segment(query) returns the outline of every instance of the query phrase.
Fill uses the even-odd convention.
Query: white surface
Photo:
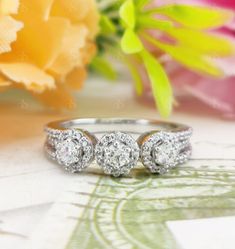
[[[71,180],[75,176],[66,174],[58,167],[55,167],[52,163],[45,158],[42,148],[43,142],[43,137],[36,138],[19,141],[6,147],[1,150],[0,163],[0,211],[10,210],[25,207],[38,205],[55,202],[61,192]]]
[[[96,184],[87,184],[92,182],[96,183],[97,179],[94,175],[88,176],[84,176],[84,181],[80,176],[79,181],[74,179],[73,183],[71,184],[61,196],[57,202],[58,203],[63,203],[63,210],[60,205],[55,205],[51,208],[46,217],[39,225],[35,233],[33,233],[28,244],[34,249],[43,249],[66,248],[68,242],[71,236],[71,231],[73,231],[77,225],[77,221],[75,218],[73,219],[70,217],[77,217],[81,215],[85,211],[82,205],[86,206],[91,196],[87,195],[79,196],[75,191],[79,190],[80,192],[89,193],[93,192]],[[60,240],[58,240],[58,233],[60,236]],[[51,231],[56,231],[55,233],[51,233]],[[69,204],[73,202],[73,205]],[[80,205],[74,205],[78,203]]]
[[[181,247],[184,249],[235,249],[235,217],[227,217],[225,218],[217,218],[203,219],[183,221],[177,221],[167,222],[168,226]]]
[[[49,114],[41,119],[40,114],[34,113],[33,118],[38,118],[34,122],[31,116],[33,114],[28,110],[22,109],[16,114],[5,111],[4,115],[1,114],[1,119],[7,123],[12,123],[16,125],[12,128],[5,127],[8,134],[6,135],[1,128],[2,133],[1,137],[5,137],[7,141],[0,141],[0,222],[0,249],[25,249],[24,241],[31,237],[32,231],[36,231],[39,222],[44,216],[50,206],[57,198],[74,176],[67,174],[52,163],[46,160],[42,152],[42,146],[44,138],[41,131],[43,123],[55,119]],[[78,109],[67,116],[91,117],[101,117],[112,116],[158,118],[157,112],[153,109],[147,108],[137,103],[131,97],[133,88],[125,83],[115,85],[98,82],[94,82],[91,84],[87,84],[85,90],[78,94]],[[176,114],[170,118],[174,121],[190,124],[194,129],[194,133],[193,142],[197,145],[194,149],[193,158],[202,159],[218,157],[224,159],[235,159],[235,155],[234,151],[235,145],[235,127],[234,123],[210,118],[200,118],[184,114]],[[173,231],[179,243],[184,246],[184,249],[194,249],[187,244],[183,244],[184,236],[177,235],[177,229]],[[22,130],[27,124],[29,136],[24,135]],[[197,247],[197,249],[218,249],[213,247]],[[188,230],[188,225],[184,223],[180,228]],[[234,168],[234,163],[230,161],[227,163]],[[30,128],[38,132],[33,133]],[[215,144],[220,144],[221,146],[216,147]],[[208,149],[204,149],[203,143]],[[172,225],[173,230],[176,226]]]
[[[1,212],[0,215],[1,222],[0,229],[0,249],[13,249],[15,248],[20,249],[26,249],[26,245],[31,237],[37,226],[40,222],[43,216],[47,214],[49,209],[51,208],[51,205],[39,205],[37,206],[13,210],[6,212]]]

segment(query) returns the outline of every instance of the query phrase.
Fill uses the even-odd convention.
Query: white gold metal
[[[147,169],[153,173],[164,174],[177,165],[184,163],[190,158],[192,149],[189,140],[192,134],[192,129],[188,126],[184,125],[153,120],[139,119],[75,119],[73,120],[67,120],[52,122],[45,127],[47,138],[45,145],[45,151],[49,157],[64,167],[68,171],[73,172],[79,172],[86,168],[95,158],[99,166],[103,169],[106,174],[117,176],[129,174],[130,170],[136,166],[139,159]]]

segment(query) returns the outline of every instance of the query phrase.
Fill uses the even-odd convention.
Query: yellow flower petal
[[[58,109],[66,108],[67,109],[73,109],[76,105],[74,100],[72,96],[68,91],[65,85],[59,84],[55,90],[46,90],[42,93],[41,94],[33,93],[33,96],[37,98],[40,101],[47,106],[52,107]]]
[[[8,16],[3,16],[1,17],[0,18],[0,54],[3,53],[9,52],[11,49],[11,43],[15,41],[17,37],[17,33],[21,28],[22,30],[23,25],[22,23],[13,19],[12,17]]]
[[[65,75],[68,73],[75,67],[81,66],[83,63],[81,55],[81,50],[85,45],[88,31],[86,27],[81,25],[71,25],[71,26],[67,28],[66,33],[64,37],[64,39],[62,43],[62,47],[61,51],[59,55],[54,62],[50,69],[51,70],[56,73],[60,75]]]
[[[70,72],[66,78],[66,85],[72,89],[77,90],[81,89],[85,80],[87,76],[87,73],[85,68],[76,68],[71,73]]]
[[[86,24],[90,32],[89,33],[90,37],[94,37],[98,31],[98,25],[97,25],[99,18],[99,16],[96,5],[95,0],[69,0],[71,1],[65,0],[59,0],[55,1],[52,7],[51,14],[53,16],[62,16],[69,19],[73,23],[77,24],[83,22],[81,23]]]
[[[99,23],[100,16],[97,10],[97,7],[95,1],[91,1],[91,7],[87,15],[83,20],[83,23],[88,27],[89,31],[88,37],[93,40],[98,33],[99,31],[99,25],[96,24]]]
[[[19,6],[19,0],[0,0],[0,14],[3,15],[16,14],[18,10]]]
[[[48,20],[53,2],[55,1],[53,0],[29,0],[20,0],[20,5],[17,17],[18,18],[25,21],[29,22],[35,19],[46,20]],[[10,0],[5,0],[8,1]]]
[[[1,91],[2,87],[5,87],[10,85],[13,83],[10,81],[6,79],[8,78],[3,77],[5,76],[0,75],[0,89]]]
[[[15,60],[15,54],[25,54],[20,58],[16,58],[20,61],[32,63],[38,66],[38,67],[46,69],[52,64],[61,51],[65,33],[69,26],[69,21],[63,18],[59,18],[54,17],[49,19],[48,21],[33,20],[29,23],[25,24],[25,26],[18,34],[17,42],[13,45],[13,53],[8,55],[7,61]]]
[[[92,42],[87,42],[85,47],[83,48],[82,49],[82,54],[83,64],[85,65],[89,64],[92,60],[92,58],[96,55],[97,49],[96,45]]]
[[[90,6],[93,1],[94,0],[69,0],[71,1],[65,0],[56,0],[53,5],[52,8],[52,15],[57,16],[62,16],[70,19],[74,22],[78,22],[85,18],[85,17],[88,13],[90,9]]]
[[[26,89],[31,90],[37,92],[41,92],[46,89],[51,89],[55,87],[54,80],[52,77],[38,68],[32,65],[23,63],[18,63],[8,64],[0,63],[0,71],[5,77],[14,82],[18,83],[22,83],[26,88]]]
[[[73,99],[70,93],[70,89],[80,89],[86,77],[86,66],[90,61],[96,50],[94,39],[98,31],[99,17],[98,11],[95,0],[41,0],[37,1],[25,0],[0,0],[0,90],[13,88],[28,89],[34,96],[48,105],[58,108],[72,108],[75,104]],[[1,18],[12,21],[7,25],[1,27]]]

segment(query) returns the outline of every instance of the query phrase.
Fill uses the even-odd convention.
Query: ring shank
[[[139,134],[141,133],[153,131],[158,131],[179,132],[183,132],[187,131],[191,129],[190,127],[186,125],[155,120],[143,119],[137,119],[115,118],[89,118],[85,119],[74,119],[57,121],[49,123],[45,128],[57,130],[78,129],[83,129],[88,130],[93,133],[99,133],[116,130]]]

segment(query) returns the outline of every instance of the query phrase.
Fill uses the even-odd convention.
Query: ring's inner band
[[[102,134],[106,132],[118,131],[127,132],[133,134],[139,134],[147,132],[162,130],[162,131],[181,132],[186,131],[190,129],[189,127],[185,125],[167,122],[158,121],[154,120],[140,119],[115,119],[105,118],[99,119],[90,118],[86,119],[77,119],[52,122],[47,125],[48,128],[57,129],[59,130],[72,129],[74,128],[87,130],[95,134]]]

